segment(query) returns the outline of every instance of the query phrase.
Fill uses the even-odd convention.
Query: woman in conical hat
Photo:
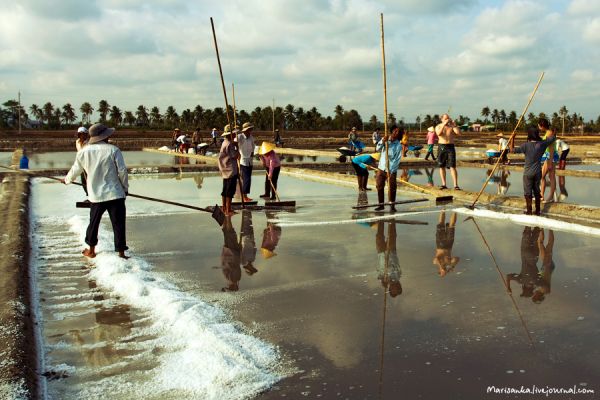
[[[266,171],[265,188],[265,193],[259,197],[274,200],[276,199],[275,191],[272,189],[271,184],[276,190],[281,163],[279,158],[275,151],[276,145],[267,141],[261,143],[258,153],[260,158]]]

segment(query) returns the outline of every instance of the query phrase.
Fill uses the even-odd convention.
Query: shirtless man
[[[438,163],[440,168],[441,184],[440,189],[447,189],[446,182],[446,173],[445,168],[449,168],[450,170],[454,185],[454,190],[459,190],[456,166],[456,153],[454,143],[455,136],[460,136],[461,132],[456,123],[452,120],[448,114],[443,114],[441,120],[443,121],[435,127],[435,132],[438,137]]]

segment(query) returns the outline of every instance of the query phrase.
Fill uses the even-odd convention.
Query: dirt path
[[[28,205],[30,190],[28,178],[14,174],[4,174],[0,191],[0,398],[37,398],[38,393],[37,380],[37,347],[34,338],[30,299],[30,282],[29,259],[30,250]]]

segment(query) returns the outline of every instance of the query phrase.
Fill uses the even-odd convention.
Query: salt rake
[[[270,185],[276,197],[277,201],[265,201],[265,206],[268,207],[295,207],[296,205],[296,201],[281,201],[279,197],[278,193],[270,177],[267,175]]]
[[[217,204],[213,209],[198,207],[186,204],[146,196],[128,193],[127,196],[176,206],[210,213],[213,219],[221,226],[222,226],[225,220],[225,216],[220,207]],[[22,172],[35,177],[40,177],[62,182],[62,179],[50,176],[35,173],[31,171],[17,170],[0,164],[0,167],[17,172]],[[91,204],[87,202],[77,202],[75,207],[82,208],[88,208]],[[81,183],[73,182],[72,183],[79,186],[83,186]]]

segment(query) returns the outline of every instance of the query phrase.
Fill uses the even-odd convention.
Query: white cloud
[[[600,13],[600,3],[596,0],[572,0],[567,8],[568,14],[578,16],[587,16]]]
[[[473,45],[473,50],[481,55],[502,56],[518,53],[522,53],[532,48],[536,41],[536,39],[532,37],[528,37],[524,35],[517,36],[488,34]]]
[[[593,70],[587,69],[583,70],[579,69],[574,71],[573,71],[571,75],[571,79],[575,81],[591,81],[595,79],[595,74]]]
[[[600,17],[593,19],[586,24],[583,30],[583,35],[584,39],[591,43],[596,45],[600,44]]]

